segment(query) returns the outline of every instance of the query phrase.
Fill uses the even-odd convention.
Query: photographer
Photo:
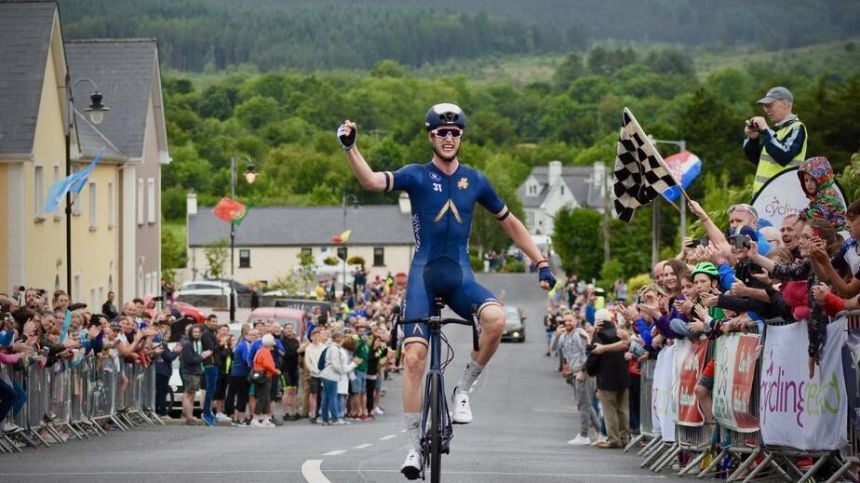
[[[805,125],[792,113],[793,101],[793,94],[785,87],[778,86],[770,89],[757,103],[762,106],[766,114],[774,124],[771,128],[763,116],[756,116],[746,121],[744,130],[746,137],[743,143],[743,149],[746,156],[757,168],[754,184],[754,192],[758,192],[767,181],[789,167],[798,166],[805,158],[807,147],[807,134]]]

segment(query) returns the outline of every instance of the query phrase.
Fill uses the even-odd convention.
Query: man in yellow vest
[[[796,115],[792,113],[793,95],[786,87],[778,86],[770,89],[765,96],[757,101],[774,124],[771,129],[763,116],[756,116],[746,122],[745,132],[746,136],[743,145],[745,155],[753,163],[758,165],[754,183],[754,192],[758,192],[768,180],[788,168],[798,166],[805,158],[807,147],[807,135],[806,128]]]

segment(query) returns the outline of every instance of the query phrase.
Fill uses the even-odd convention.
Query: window
[[[143,225],[144,221],[144,179],[137,179],[137,187],[136,200],[137,204],[136,209],[136,217],[138,226]]]
[[[301,255],[303,256],[307,256],[312,255],[312,248],[308,247],[305,247],[301,248]]]
[[[533,196],[536,195],[537,195],[537,185],[533,184],[529,184],[528,189],[528,194]]]
[[[96,300],[96,289],[91,287],[90,292],[90,307],[98,307]]]
[[[250,268],[250,249],[239,249],[239,268]]]
[[[563,184],[561,187],[560,185],[560,194],[563,195],[564,195],[565,189]]]
[[[150,224],[154,224],[156,221],[156,200],[155,181],[152,177],[147,180],[147,222]]]
[[[91,230],[96,228],[97,224],[97,212],[96,197],[97,191],[95,182],[90,182],[89,185],[88,195],[89,197],[89,225]]]
[[[107,219],[108,228],[112,228],[114,225],[114,201],[113,182],[109,181],[107,185],[107,206],[108,210]]]
[[[385,266],[384,255],[384,247],[374,247],[373,258],[373,266]]]
[[[534,226],[535,219],[533,211],[527,211],[527,226]]]
[[[40,219],[43,215],[44,207],[44,191],[43,168],[42,166],[35,166],[35,216]]]
[[[54,165],[53,170],[53,183],[60,181],[60,166],[58,165]]]

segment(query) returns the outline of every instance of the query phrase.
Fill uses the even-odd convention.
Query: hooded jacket
[[[830,222],[837,231],[845,230],[846,221],[845,214],[845,205],[836,189],[835,178],[831,165],[826,157],[811,157],[801,163],[798,170],[801,186],[810,202],[805,214],[807,219],[821,218]],[[803,181],[803,173],[810,175],[816,182],[815,192],[808,192]]]

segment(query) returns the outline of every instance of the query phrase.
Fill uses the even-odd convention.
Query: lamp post
[[[235,223],[231,221],[230,228],[230,276],[229,299],[230,323],[235,322],[236,318],[236,294],[234,286],[234,268],[235,266],[234,259],[235,237],[236,227]],[[231,199],[235,200],[236,196],[237,170],[237,158],[231,157]],[[256,168],[251,159],[246,157],[249,163],[245,170],[244,176],[248,184],[254,184],[257,175]]]
[[[659,245],[659,205],[655,202],[653,213],[653,227],[652,266],[656,264],[658,255],[657,248]],[[680,233],[681,243],[683,246],[683,240],[686,235],[686,200],[682,195],[679,199],[680,205]],[[662,140],[649,136],[652,144],[668,144],[677,146],[680,152],[686,151],[686,144],[685,140]]]
[[[67,73],[66,79],[67,91],[67,120],[65,128],[65,157],[66,177],[71,176],[71,134],[74,124],[74,99],[73,90],[75,86],[82,82],[88,82],[94,90],[90,96],[91,104],[85,110],[93,124],[98,125],[103,121],[104,115],[110,109],[102,104],[103,97],[94,81],[88,78],[81,78],[72,83]],[[67,292],[69,299],[73,301],[72,294],[72,237],[71,232],[72,210],[72,203],[71,192],[67,190],[65,211],[66,223],[66,262]]]
[[[359,208],[359,200],[354,194],[344,194],[342,198],[343,217],[342,228],[342,232],[345,232],[347,228],[347,219],[348,209],[347,203],[351,202],[354,208]],[[342,293],[344,293],[347,285],[346,280],[346,269],[348,254],[345,244],[347,242],[343,240],[344,255],[342,259],[343,264],[342,267]]]

